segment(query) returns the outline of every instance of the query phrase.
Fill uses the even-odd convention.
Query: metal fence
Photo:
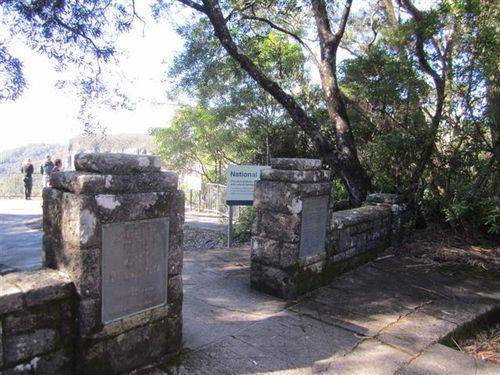
[[[226,204],[226,187],[225,185],[210,183],[204,183],[199,191],[181,187],[185,193],[186,199],[186,210],[214,214],[222,216],[228,216],[228,207]],[[240,206],[235,206],[233,209],[233,216],[236,220],[239,215],[240,211]]]
[[[226,186],[224,185],[210,183],[202,184],[202,189],[198,191],[197,190],[183,189],[186,196],[186,208],[192,211],[196,211],[220,214],[227,214],[227,207],[225,203],[226,195]]]
[[[19,173],[2,173],[0,176],[0,197],[7,198],[13,198],[24,197],[24,189],[23,174]],[[42,175],[36,172],[33,176],[33,184],[32,197],[41,197],[43,187],[42,182]]]

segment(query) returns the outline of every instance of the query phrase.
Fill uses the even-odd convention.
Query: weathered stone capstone
[[[52,187],[77,194],[113,194],[159,192],[169,190],[176,189],[178,182],[177,176],[171,172],[150,172],[137,174],[119,175],[92,173],[83,171],[71,171],[67,172],[55,172],[51,174],[50,181]]]
[[[322,163],[321,160],[317,159],[293,158],[272,158],[270,164],[272,169],[279,170],[289,170],[300,171],[317,170],[321,170]]]
[[[75,156],[75,169],[78,171],[95,172],[103,174],[122,175],[152,172],[161,172],[161,165],[158,157],[149,155],[134,155],[114,153],[81,153],[76,155]]]

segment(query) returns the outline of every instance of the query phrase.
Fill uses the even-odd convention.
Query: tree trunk
[[[312,6],[320,43],[321,58],[319,69],[322,87],[327,105],[327,109],[335,130],[336,147],[338,155],[337,165],[335,169],[346,183],[351,202],[356,202],[356,206],[361,204],[371,188],[371,181],[359,160],[345,104],[340,92],[337,77],[336,55],[340,41],[343,35],[349,14],[352,1],[348,0],[341,19],[339,28],[336,34],[332,33],[324,0],[312,0]]]
[[[498,74],[495,72],[490,75],[487,80],[487,113],[490,126],[490,131],[494,161],[493,166],[493,198],[497,204],[500,204],[500,87]]]

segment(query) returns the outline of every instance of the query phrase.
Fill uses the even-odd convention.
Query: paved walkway
[[[338,277],[333,283],[298,301],[289,303],[249,289],[249,248],[186,251],[184,257],[184,352],[170,363],[142,370],[140,374],[308,374],[312,373],[359,374],[500,374],[500,367],[477,359],[439,344],[440,340],[451,332],[480,315],[496,309],[498,320],[500,301],[500,281],[466,273],[440,271],[408,258],[394,257],[371,263]],[[0,201],[0,273],[13,268],[27,269],[40,266],[41,233],[26,226],[26,222],[40,216],[40,201]]]
[[[15,199],[0,199],[0,274],[17,270],[29,270],[41,267],[41,250],[42,232],[32,228],[28,225],[32,224],[41,217],[42,211],[42,202],[39,198],[28,201]]]
[[[145,374],[252,374],[261,373],[284,374],[308,374],[313,373],[352,374],[500,374],[500,367],[488,362],[479,361],[468,355],[437,343],[451,332],[476,317],[500,306],[500,284],[497,280],[479,277],[464,273],[444,273],[407,258],[390,258],[369,264],[341,276],[330,285],[297,302],[287,304],[283,301],[249,289],[249,248],[239,248],[234,250],[186,251],[184,263],[184,353],[171,363],[146,370]]]

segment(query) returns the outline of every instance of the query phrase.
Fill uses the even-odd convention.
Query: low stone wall
[[[365,260],[370,257],[375,256],[377,252],[390,246],[392,230],[391,226],[392,220],[392,212],[390,207],[386,205],[374,206],[370,205],[348,210],[333,212],[331,218],[326,246],[326,251],[329,265],[341,264],[345,262],[357,259],[366,254]]]
[[[63,274],[57,271],[45,269],[40,271],[11,273],[0,277],[0,373],[5,375],[12,374],[74,374],[74,342],[76,328],[74,322],[74,287],[70,280]]]
[[[321,161],[312,159],[271,159],[271,168],[262,172],[261,179],[255,184],[251,256],[251,286],[256,289],[286,299],[293,299],[318,287],[329,283],[338,274],[376,257],[378,252],[390,246],[399,244],[402,236],[406,207],[399,202],[398,196],[389,194],[373,194],[367,197],[365,205],[359,208],[334,212],[330,210],[329,197],[331,186],[329,179],[329,172],[321,169]]]

